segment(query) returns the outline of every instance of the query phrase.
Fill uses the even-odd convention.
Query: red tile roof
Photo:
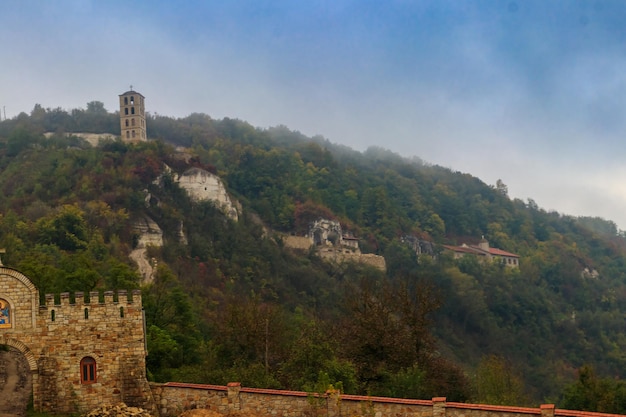
[[[516,254],[511,253],[497,248],[490,248],[489,251],[492,255],[498,256],[502,256],[519,258],[520,256]]]
[[[497,248],[489,248],[488,252],[477,246],[461,246],[443,245],[444,248],[458,253],[464,253],[477,255],[484,256],[488,253],[494,256],[509,257],[520,258],[520,256]]]
[[[486,252],[476,247],[466,246],[459,246],[443,245],[443,247],[449,250],[459,253],[466,253],[475,255],[486,256]]]

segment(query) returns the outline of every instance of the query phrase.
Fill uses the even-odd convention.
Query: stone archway
[[[25,416],[30,398],[33,392],[33,381],[31,367],[28,360],[25,355],[16,348],[5,345],[0,345],[0,417],[21,417]]]

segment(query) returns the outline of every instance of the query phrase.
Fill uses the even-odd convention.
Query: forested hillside
[[[42,293],[142,288],[148,324],[148,369],[151,379],[219,384],[239,380],[243,385],[323,392],[331,384],[349,393],[418,398],[444,396],[451,400],[516,405],[556,402],[558,407],[626,413],[626,298],[626,239],[613,222],[597,218],[578,218],[541,209],[534,202],[508,198],[506,184],[488,185],[475,177],[375,148],[362,153],[331,143],[320,137],[308,138],[283,126],[260,130],[242,121],[194,114],[181,119],[152,115],[147,118],[149,143],[132,144],[110,139],[93,146],[70,132],[119,133],[118,116],[94,101],[84,110],[42,109],[0,122],[0,245],[3,263],[28,275]],[[337,220],[358,239],[362,251],[385,256],[386,273],[359,264],[324,263],[314,251],[296,252],[284,246],[284,235],[306,233],[310,221],[321,217]],[[209,202],[193,203],[164,167],[168,165],[176,174],[196,166],[217,174],[244,209],[237,222],[230,219]],[[148,215],[164,230],[165,246],[149,251],[160,267],[153,283],[143,283],[128,256],[137,239],[131,226],[136,218]],[[473,256],[457,260],[441,250],[441,244],[475,243],[483,236],[495,247],[520,255],[520,269],[479,262]],[[400,239],[406,235],[437,243],[435,256],[419,256]],[[187,242],[178,237],[181,223]]]

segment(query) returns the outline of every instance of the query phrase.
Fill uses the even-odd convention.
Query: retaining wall
[[[347,395],[336,392],[328,392],[324,394],[311,394],[306,392],[249,388],[243,387],[238,383],[230,383],[226,386],[177,383],[170,382],[165,384],[151,383],[151,389],[161,417],[174,417],[186,410],[198,408],[209,409],[224,414],[237,414],[248,413],[255,417],[275,416],[292,417],[361,417],[536,417],[615,417],[619,415],[556,409],[551,403],[535,408],[500,406],[447,402],[445,397],[438,397],[431,400],[400,399],[394,398]]]

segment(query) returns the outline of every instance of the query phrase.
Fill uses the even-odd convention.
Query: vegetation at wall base
[[[220,384],[236,381],[248,386],[319,392],[320,386],[341,386],[346,393],[429,399],[438,395],[453,400],[522,406],[554,401],[558,407],[622,413],[626,364],[626,238],[613,222],[598,218],[576,217],[544,210],[531,200],[510,199],[502,181],[491,187],[473,176],[373,147],[362,154],[318,137],[308,138],[283,126],[260,130],[238,119],[215,120],[201,113],[178,119],[157,115],[147,116],[148,142],[132,144],[109,138],[94,146],[73,133],[84,132],[119,135],[118,115],[106,111],[100,102],[90,102],[85,110],[45,109],[41,107],[0,123],[0,242],[3,263],[28,275],[42,293],[142,288],[147,321],[149,374],[154,380]],[[386,272],[363,264],[326,262],[314,251],[296,251],[285,246],[285,235],[306,233],[309,222],[320,217],[336,220],[359,241],[360,251],[385,256]],[[227,217],[212,202],[193,202],[173,178],[193,166],[217,174],[243,209],[237,222]],[[164,232],[164,246],[148,248],[158,267],[153,282],[143,283],[128,255],[137,243],[133,222],[148,215]],[[456,259],[441,249],[443,244],[477,243],[483,236],[495,247],[520,255],[520,268],[478,261],[473,256]],[[405,235],[434,243],[435,253],[420,256],[400,239]],[[186,241],[180,239],[181,224]]]

